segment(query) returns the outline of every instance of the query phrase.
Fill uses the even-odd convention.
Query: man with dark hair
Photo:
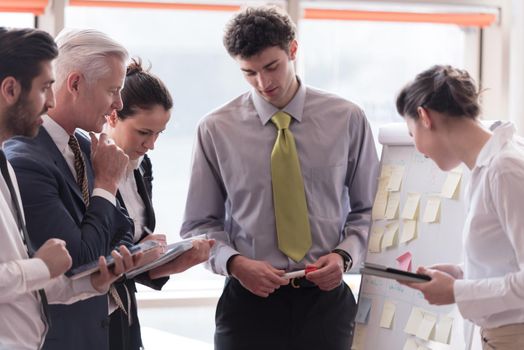
[[[108,271],[104,258],[100,258],[99,265],[101,272],[85,278],[72,281],[61,275],[71,267],[71,258],[66,248],[66,243],[62,240],[54,238],[49,239],[35,252],[27,233],[16,177],[2,150],[0,150],[0,232],[2,243],[0,247],[0,349],[40,349],[47,329],[47,302],[56,303],[70,303],[107,292],[109,285],[119,277],[122,272],[134,266],[133,260],[125,247],[121,248],[122,256],[116,252],[112,253],[116,265],[112,273]],[[42,121],[41,116],[49,108],[54,107],[54,95],[51,86],[55,82],[51,62],[58,54],[57,47],[51,36],[43,31],[28,29],[16,29],[10,30],[0,27],[0,144],[16,135],[34,137]]]
[[[28,109],[28,102],[31,103],[29,94],[31,91],[31,86],[33,79],[42,73],[43,67],[42,61],[50,61],[57,57],[58,52],[55,44],[48,34],[42,31],[31,31],[27,29],[14,31],[10,31],[5,28],[0,28],[1,42],[0,52],[2,55],[0,63],[0,81],[4,81],[7,77],[11,77],[18,81],[20,90],[17,102],[6,110],[3,120],[6,128],[1,131],[5,132],[9,131],[13,135],[34,136],[38,129],[38,124],[33,124],[41,121],[40,116],[44,111],[32,111],[34,113],[19,113]],[[49,86],[44,86],[48,93],[52,93],[50,86],[51,82],[46,82]],[[7,50],[14,48],[18,50],[15,55]],[[39,112],[41,112],[36,120],[34,116]],[[38,101],[39,106],[43,105],[42,101]],[[51,103],[51,98],[45,104]]]
[[[296,76],[294,65],[298,47],[294,25],[288,15],[276,7],[258,7],[242,10],[228,23],[224,37],[224,44],[228,52],[237,62],[247,82],[254,88],[206,116],[199,125],[185,216],[181,232],[183,238],[204,232],[217,241],[209,262],[213,272],[228,276],[216,313],[215,348],[219,350],[252,349],[313,349],[346,350],[350,348],[356,304],[350,289],[342,280],[343,272],[362,259],[366,244],[371,209],[378,169],[378,160],[370,127],[362,110],[352,103],[338,96],[307,86]],[[302,277],[292,278],[306,268],[313,271]]]
[[[34,244],[38,247],[51,237],[59,238],[65,241],[72,259],[73,268],[93,261],[100,255],[106,255],[120,242],[131,246],[133,234],[132,223],[122,210],[115,197],[119,183],[128,165],[128,156],[102,132],[98,140],[93,132],[101,132],[107,115],[122,108],[120,92],[125,76],[125,64],[128,57],[127,49],[100,31],[87,29],[83,30],[63,30],[56,38],[59,54],[54,62],[56,102],[43,117],[35,139],[14,138],[5,143],[6,154],[17,175],[27,218],[27,229]],[[43,348],[47,350],[109,350],[109,325],[108,312],[118,307],[126,311],[126,305],[113,286],[110,291],[111,296],[103,295],[70,305],[53,305],[50,309],[50,315],[53,325],[48,334]],[[91,133],[90,139],[79,128]]]

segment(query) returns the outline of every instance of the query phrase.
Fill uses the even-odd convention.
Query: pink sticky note
[[[399,269],[410,272],[412,271],[412,255],[410,252],[406,252],[398,257],[396,259],[398,263]]]

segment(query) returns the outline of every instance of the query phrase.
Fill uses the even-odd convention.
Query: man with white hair
[[[94,30],[74,30],[61,32],[56,39],[60,53],[54,64],[56,73],[56,103],[43,118],[43,123],[35,139],[16,138],[5,144],[6,153],[16,172],[27,219],[27,228],[33,244],[38,247],[51,237],[56,237],[66,242],[74,267],[93,261],[100,255],[107,255],[118,242],[132,240],[132,226],[126,215],[122,212],[115,198],[119,182],[128,164],[128,156],[102,133],[98,141],[92,132],[101,132],[106,116],[123,107],[120,93],[125,77],[125,63],[129,56],[125,48],[104,34]],[[58,305],[50,307],[51,328],[46,338],[44,349],[108,350],[108,299],[105,295],[66,306]],[[91,133],[91,144],[86,136],[75,129],[82,129]]]
[[[118,276],[128,268],[132,268],[134,263],[128,251],[122,246],[121,251],[123,258],[116,252],[111,253],[115,260],[115,267],[110,274],[103,257],[99,261],[101,272],[82,279],[72,281],[64,277],[63,273],[71,267],[71,258],[66,248],[66,242],[60,239],[50,238],[35,252],[27,233],[16,176],[0,149],[0,235],[2,242],[0,249],[0,349],[21,350],[30,350],[39,349],[42,345],[47,326],[46,319],[47,302],[54,303],[69,303],[92,296],[106,293],[109,286]],[[53,108],[55,101],[52,87],[54,77],[51,62],[58,54],[57,47],[51,36],[43,31],[32,29],[13,29],[9,30],[0,27],[0,144],[14,136],[34,137],[42,121],[41,116],[49,108]]]

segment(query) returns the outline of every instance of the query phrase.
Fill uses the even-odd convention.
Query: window
[[[35,28],[35,15],[42,15],[47,6],[48,6],[49,0],[2,0],[0,3],[0,26],[6,27],[31,28]]]
[[[421,71],[435,64],[449,64],[460,67],[464,66],[464,30],[456,26],[447,25],[427,24],[335,21],[303,20],[301,27],[301,46],[305,80],[310,84],[339,94],[359,104],[365,111],[371,121],[378,124],[399,121],[394,105],[395,95],[405,83]],[[331,40],[321,40],[329,34]]]
[[[436,64],[448,64],[477,72],[479,60],[470,60],[471,56],[478,57],[479,52],[468,52],[472,46],[470,41],[478,40],[480,30],[475,27],[463,27],[453,24],[413,23],[401,22],[306,19],[300,21],[300,37],[299,66],[306,83],[338,94],[358,104],[365,112],[371,124],[376,140],[379,127],[386,123],[402,121],[395,108],[395,98],[400,89],[418,73]],[[408,5],[404,5],[401,10],[407,11]],[[326,1],[322,6],[330,6]],[[303,3],[305,9],[309,3]],[[331,40],[324,40],[327,36]],[[473,61],[475,66],[470,66]]]
[[[35,20],[35,16],[31,13],[18,13],[4,12],[0,12],[0,26],[6,27],[19,28],[34,28]]]

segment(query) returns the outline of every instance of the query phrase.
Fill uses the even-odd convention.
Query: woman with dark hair
[[[419,267],[417,272],[428,275],[432,278],[430,282],[420,283],[406,283],[406,285],[421,291],[429,303],[440,305],[456,303],[463,317],[472,321],[481,327],[483,349],[524,349],[524,219],[520,204],[524,196],[524,158],[521,141],[515,135],[515,127],[509,122],[502,123],[492,131],[485,129],[477,119],[480,112],[477,87],[467,72],[448,66],[435,66],[420,74],[401,91],[397,99],[397,110],[404,117],[417,150],[433,159],[442,170],[449,170],[463,163],[471,170],[471,177],[465,195],[468,210],[463,231],[464,237],[464,265],[441,264],[428,267]]]
[[[134,243],[151,238],[165,243],[165,235],[149,234],[155,227],[155,216],[152,204],[152,164],[146,153],[153,149],[158,136],[164,131],[169,120],[173,103],[170,93],[160,79],[143,69],[140,60],[135,60],[128,66],[124,87],[121,93],[124,109],[112,113],[107,119],[105,131],[128,156],[130,163],[126,174],[119,187],[118,199],[125,207],[134,223],[135,232]],[[125,306],[126,312],[120,307],[113,306],[110,321],[110,349],[135,350],[142,349],[142,343],[136,305],[134,278],[118,286],[118,293]],[[151,270],[135,278],[139,282],[155,289],[160,289],[167,281],[169,275],[181,272],[208,259],[214,240],[194,240],[192,249],[171,262]]]

